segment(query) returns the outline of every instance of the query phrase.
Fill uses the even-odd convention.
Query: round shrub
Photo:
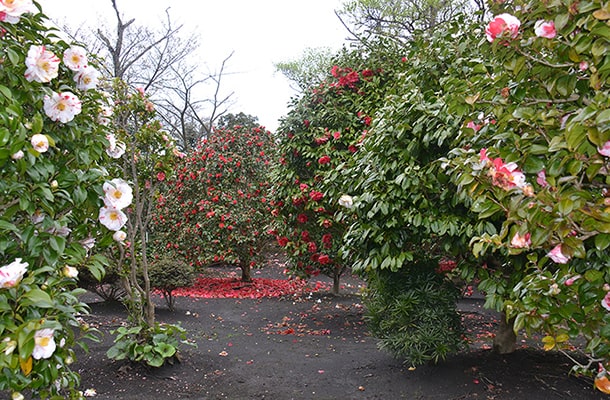
[[[171,293],[178,288],[192,286],[196,275],[193,267],[180,259],[169,255],[165,255],[150,264],[148,272],[152,287],[160,291],[164,298],[169,309],[172,311],[174,310],[174,298]]]
[[[379,347],[388,351],[396,357],[413,366],[423,364],[428,361],[437,362],[458,351],[465,345],[460,317],[454,306],[460,293],[455,286],[433,270],[429,265],[419,264],[393,272],[386,269],[370,270],[368,278],[368,291],[365,297],[367,309],[366,319],[373,335],[379,339]]]

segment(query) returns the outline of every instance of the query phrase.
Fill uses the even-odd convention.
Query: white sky
[[[202,55],[203,71],[219,69],[223,59],[234,53],[225,68],[230,74],[224,75],[221,90],[227,93],[234,92],[234,104],[229,111],[235,113],[242,112],[258,117],[260,123],[272,131],[276,129],[278,119],[287,113],[287,104],[295,92],[290,88],[288,80],[280,73],[275,72],[274,63],[299,58],[305,48],[328,47],[339,50],[348,35],[333,11],[340,8],[343,0],[177,0],[169,2],[158,0],[117,0],[118,7],[123,13],[123,21],[135,17],[137,23],[152,26],[165,18],[165,9],[170,6],[170,14],[175,24],[184,23],[184,32],[196,32],[200,37],[201,45],[199,51]],[[114,25],[111,0],[38,0],[45,14],[53,20],[76,28],[85,24],[95,27],[105,20]]]

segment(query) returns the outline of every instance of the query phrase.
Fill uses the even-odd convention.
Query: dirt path
[[[492,339],[489,331],[495,328],[495,315],[482,311],[482,300],[470,299],[461,304],[465,322],[472,344],[470,351],[457,355],[438,365],[421,366],[413,370],[378,349],[375,340],[369,336],[362,318],[364,311],[358,291],[358,282],[347,279],[346,295],[338,297],[317,293],[295,297],[267,299],[203,299],[177,298],[177,311],[170,313],[159,298],[157,317],[160,322],[181,323],[198,347],[183,349],[181,363],[153,370],[110,361],[104,356],[113,338],[107,333],[102,343],[92,345],[90,354],[80,354],[75,365],[82,377],[82,389],[96,389],[96,399],[318,399],[503,399],[507,400],[588,399],[605,399],[609,398],[593,390],[589,379],[568,376],[570,364],[564,356],[528,347],[533,341],[525,339],[517,353],[499,357],[488,350]],[[92,303],[92,315],[86,319],[105,333],[123,323],[124,313],[120,304]]]

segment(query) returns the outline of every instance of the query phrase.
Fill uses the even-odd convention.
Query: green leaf
[[[24,300],[22,304],[27,305],[33,305],[42,308],[51,308],[55,307],[55,303],[52,300],[48,293],[38,288],[34,288],[29,291],[23,296]]]
[[[32,134],[39,134],[42,132],[43,126],[43,119],[40,113],[38,113],[33,117],[31,126]]]
[[[607,234],[603,233],[605,234],[599,234],[595,236],[594,240],[595,246],[597,250],[602,251],[606,249],[610,244],[610,234]]]
[[[19,232],[19,229],[13,224],[9,222],[4,220],[0,220],[0,230],[7,231]]]

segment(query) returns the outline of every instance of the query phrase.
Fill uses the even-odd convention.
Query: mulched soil
[[[439,364],[412,368],[377,348],[376,340],[368,334],[363,318],[364,309],[360,295],[363,283],[351,275],[343,278],[343,295],[336,297],[328,294],[329,278],[320,277],[309,282],[311,290],[301,290],[296,294],[272,298],[177,298],[175,312],[168,311],[162,299],[158,297],[157,320],[161,322],[180,323],[197,347],[184,347],[181,352],[181,362],[156,369],[108,360],[105,355],[113,340],[109,331],[125,323],[125,312],[120,304],[98,301],[90,295],[91,314],[84,319],[104,333],[103,342],[90,344],[90,353],[79,353],[74,367],[82,376],[81,390],[94,389],[96,399],[320,399],[503,399],[507,400],[588,399],[610,399],[594,390],[590,378],[570,376],[571,363],[564,355],[540,350],[538,337],[520,338],[520,348],[513,354],[499,356],[490,351],[497,315],[482,308],[483,300],[475,296],[459,303],[470,341],[469,351],[458,354]],[[254,278],[283,279],[281,262],[275,258],[269,267],[254,273]],[[227,274],[227,269],[217,269],[217,274]]]

